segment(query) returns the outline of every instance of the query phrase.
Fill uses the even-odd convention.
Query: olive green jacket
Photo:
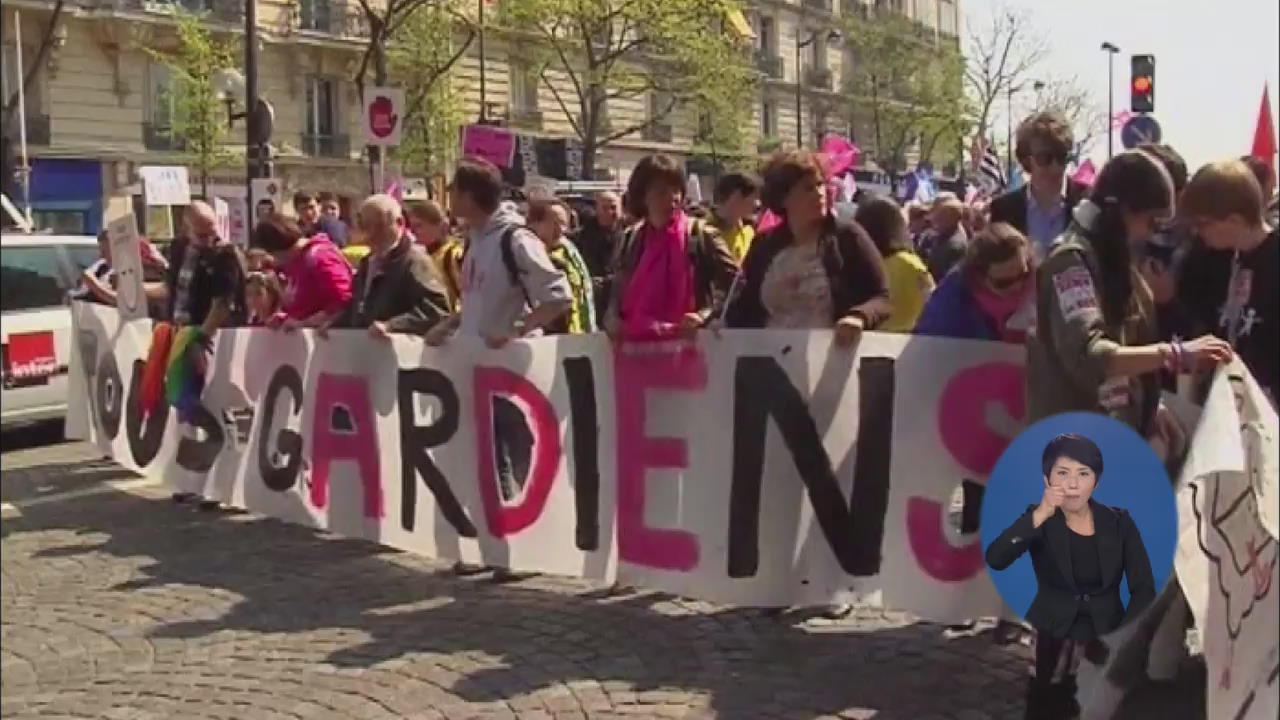
[[[1127,424],[1146,438],[1159,401],[1159,372],[1133,377],[1108,378],[1105,371],[1109,358],[1119,347],[1144,345],[1159,342],[1152,293],[1140,274],[1132,266],[1133,290],[1126,318],[1105,318],[1102,305],[1097,256],[1087,237],[1073,224],[1037,270],[1036,304],[1037,320],[1035,329],[1027,335],[1026,391],[1028,423],[1062,412],[1085,411],[1108,415]]]

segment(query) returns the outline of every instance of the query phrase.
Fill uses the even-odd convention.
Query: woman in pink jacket
[[[352,298],[352,273],[350,265],[335,244],[323,233],[308,238],[294,220],[275,213],[259,223],[254,231],[253,244],[272,254],[286,282],[281,310],[267,322],[268,326],[288,331],[300,327],[316,328],[323,333],[341,314]]]

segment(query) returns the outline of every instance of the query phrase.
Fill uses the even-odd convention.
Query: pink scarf
[[[642,243],[641,254],[622,297],[621,312],[624,338],[635,340],[659,339],[668,337],[676,331],[683,316],[694,309],[693,274],[686,255],[686,234],[687,220],[683,213],[677,211],[663,228],[656,228],[646,223],[640,230]]]
[[[993,323],[1001,341],[1011,343],[1023,343],[1026,334],[1024,329],[1009,327],[1009,319],[1024,306],[1033,291],[1034,284],[1031,278],[1027,278],[1021,289],[1008,295],[997,294],[980,282],[970,282],[971,292],[980,309]]]

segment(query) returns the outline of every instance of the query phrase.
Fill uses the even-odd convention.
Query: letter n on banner
[[[349,459],[357,461],[363,487],[365,518],[380,518],[384,515],[380,471],[380,460],[377,427],[365,377],[351,375],[320,373],[317,380],[312,437],[313,468],[310,499],[316,508],[324,508],[327,503],[330,465],[336,460]]]
[[[687,444],[683,439],[668,437],[648,437],[645,433],[647,415],[646,392],[650,389],[700,390],[707,384],[707,370],[704,357],[696,347],[682,346],[669,350],[656,343],[651,346],[624,346],[615,352],[615,398],[617,415],[618,449],[618,557],[625,561],[654,568],[688,571],[698,566],[700,552],[698,538],[692,533],[681,530],[651,528],[645,524],[646,490],[646,471],[651,468],[685,469],[688,464]]]
[[[1011,363],[988,363],[960,371],[948,381],[942,393],[937,412],[937,426],[944,445],[955,460],[965,469],[985,480],[1011,440],[992,431],[987,425],[986,412],[991,402],[1000,402],[1012,417],[1021,420],[1024,416],[1024,371]],[[933,578],[946,582],[962,582],[981,570],[983,563],[979,541],[959,547],[951,546],[943,533],[944,506],[935,500],[922,497],[910,497],[907,506],[907,525],[910,547],[921,568]],[[981,501],[976,493],[966,491],[966,504]]]
[[[561,445],[555,411],[548,399],[524,377],[503,368],[476,366],[474,370],[474,412],[476,425],[477,475],[490,534],[499,538],[515,534],[533,524],[541,514],[549,496],[560,461]],[[510,461],[515,438],[511,435],[520,431],[519,424],[532,428],[532,458],[524,478],[517,476],[517,468]],[[500,453],[505,453],[504,470],[512,476],[506,479],[518,486],[524,480],[522,493],[518,488],[508,488],[522,497],[517,503],[507,504],[516,498],[500,497],[498,466]]]

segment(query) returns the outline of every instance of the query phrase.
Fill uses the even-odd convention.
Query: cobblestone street
[[[8,718],[115,718],[121,720],[231,718],[248,720],[426,718],[840,718],[990,720],[1020,717],[1024,649],[995,646],[988,635],[946,640],[940,627],[897,615],[861,610],[839,622],[715,606],[647,592],[610,597],[579,581],[542,577],[506,585],[453,577],[442,563],[245,514],[204,512],[171,503],[164,487],[132,477],[81,444],[64,443],[14,450],[8,441],[3,459],[3,717]]]

